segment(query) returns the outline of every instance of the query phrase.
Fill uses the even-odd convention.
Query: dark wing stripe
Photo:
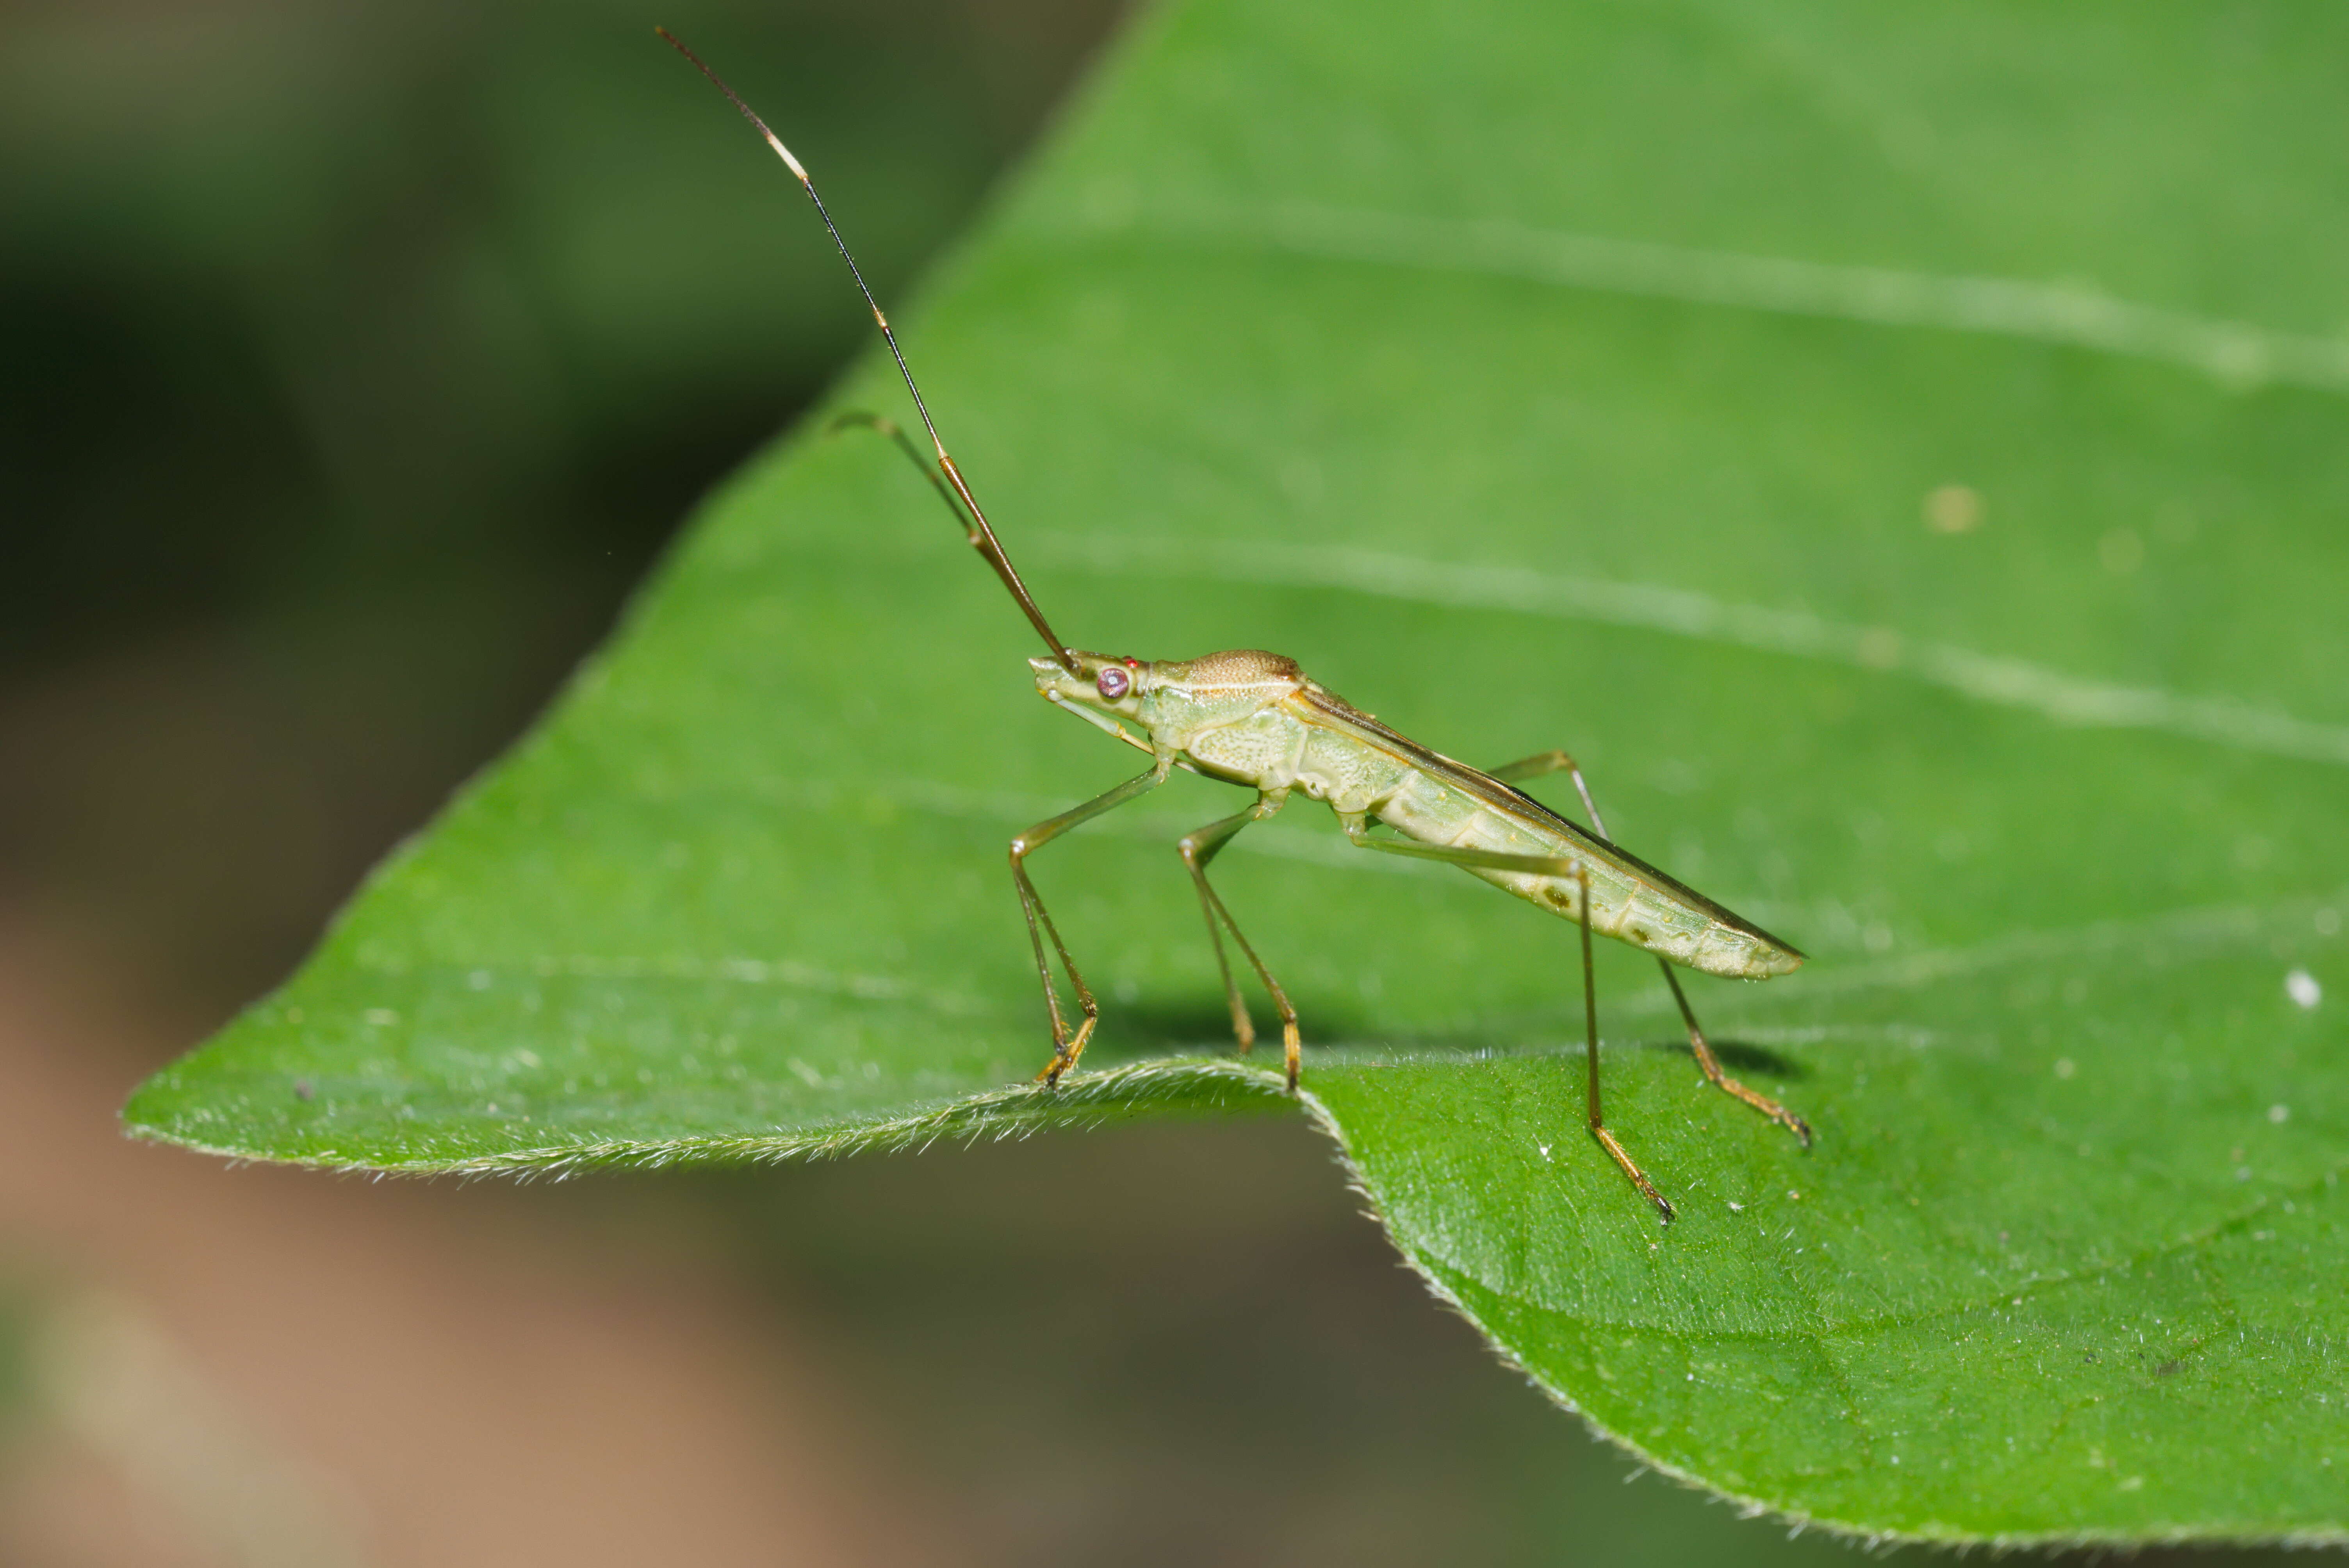
[[[1721,923],[1801,957],[1797,949],[1635,856],[1563,817],[1521,791],[1467,765],[1436,753],[1392,729],[1319,686],[1309,686],[1299,696],[1323,719],[1464,791],[1501,814],[1528,820],[1530,825],[1581,846],[1651,888],[1700,910]]]

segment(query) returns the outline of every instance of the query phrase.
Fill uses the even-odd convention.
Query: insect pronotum
[[[1251,806],[1185,835],[1176,846],[1202,905],[1240,1049],[1252,1047],[1256,1034],[1222,940],[1226,931],[1269,996],[1281,1022],[1288,1086],[1294,1091],[1302,1067],[1297,1011],[1206,876],[1211,861],[1243,829],[1277,812],[1295,792],[1329,804],[1351,843],[1365,850],[1447,862],[1579,925],[1587,1043],[1588,1131],[1667,1222],[1674,1210],[1603,1121],[1591,942],[1593,930],[1655,954],[1682,1016],[1696,1063],[1710,1082],[1811,1143],[1811,1130],[1798,1116],[1726,1074],[1706,1039],[1672,966],[1755,981],[1791,972],[1805,961],[1800,951],[1612,844],[1578,767],[1562,749],[1483,771],[1433,752],[1346,703],[1281,655],[1245,648],[1170,662],[1075,650],[1061,641],[1022,582],[937,432],[896,338],[803,166],[761,119],[709,67],[664,28],[657,31],[730,99],[799,181],[840,252],[895,361],[936,457],[935,470],[897,425],[869,414],[843,417],[893,438],[930,481],[1050,651],[1030,662],[1039,695],[1152,758],[1146,771],[1021,833],[1009,843],[1010,868],[1030,940],[1051,1032],[1051,1057],[1036,1078],[1049,1088],[1077,1067],[1098,1022],[1099,1006],[1028,872],[1027,857],[1059,836],[1158,787],[1177,768],[1257,791]],[[1513,788],[1514,781],[1566,771],[1591,820],[1587,830]],[[1071,1027],[1051,970],[1056,957],[1075,997],[1081,1019]]]

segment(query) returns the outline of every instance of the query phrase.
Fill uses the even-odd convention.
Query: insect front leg
[[[1806,1121],[1776,1102],[1726,1074],[1709,1045],[1671,964],[1660,956],[1657,960],[1688,1029],[1692,1054],[1709,1082],[1788,1129],[1806,1149],[1812,1145],[1813,1135]],[[1563,750],[1555,748],[1493,769],[1489,777],[1507,783],[1564,770],[1568,773],[1588,815],[1592,830],[1601,838],[1609,837],[1599,812],[1575,758]]]
[[[1009,861],[1029,931],[1051,1025],[1054,1055],[1036,1079],[1054,1088],[1062,1075],[1074,1068],[1098,1021],[1099,1008],[1024,866],[1026,857],[1042,845],[1090,820],[1134,799],[1163,783],[1173,769],[1173,755],[1162,754],[1153,769],[1077,807],[1038,824],[1010,841]],[[1083,1020],[1072,1034],[1068,1030],[1044,944],[1048,937],[1077,996]]]
[[[1206,874],[1207,866],[1225,845],[1246,826],[1273,815],[1286,803],[1286,789],[1264,793],[1249,809],[1195,830],[1179,841],[1178,849],[1198,892],[1226,992],[1237,1039],[1243,1052],[1254,1044],[1254,1029],[1230,967],[1222,939],[1222,927],[1227,927],[1270,996],[1282,1021],[1288,1088],[1296,1089],[1301,1067],[1301,1042],[1298,1018],[1292,1005],[1241,931]]]
[[[925,477],[966,533],[967,542],[986,560],[1052,651],[1055,657],[1073,672],[1071,657],[1034,602],[942,445],[936,445],[937,463],[935,469],[924,459],[904,430],[890,419],[866,411],[854,410],[837,415],[828,428],[829,434],[848,428],[868,428],[891,440]],[[911,374],[906,372],[907,386],[913,387]],[[915,393],[917,408],[921,408],[918,391]],[[894,352],[895,339],[888,337]]]
[[[1676,1216],[1673,1209],[1604,1122],[1601,1106],[1599,1037],[1597,1023],[1588,865],[1575,857],[1520,854],[1371,837],[1363,818],[1340,818],[1349,838],[1358,847],[1464,866],[1522,872],[1547,876],[1573,878],[1579,891],[1579,925],[1586,1007],[1588,1079],[1588,1120],[1589,1130],[1639,1191],[1655,1205],[1667,1223]]]

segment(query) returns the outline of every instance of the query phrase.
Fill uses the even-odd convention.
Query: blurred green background
[[[601,1180],[565,1186],[389,1186],[220,1165],[114,1136],[121,1094],[287,972],[368,864],[520,729],[589,645],[695,498],[811,399],[870,328],[781,171],[649,30],[665,21],[726,70],[814,166],[884,300],[901,299],[1115,33],[1108,0],[555,5],[232,3],[16,11],[0,22],[0,328],[9,335],[0,455],[11,522],[0,589],[0,1563],[1631,1563],[1842,1560],[1850,1549],[1734,1514],[1632,1468],[1524,1386],[1404,1272],[1301,1122],[1171,1126],[718,1178]]]

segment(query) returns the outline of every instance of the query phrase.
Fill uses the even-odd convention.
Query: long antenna
[[[802,165],[758,115],[710,67],[665,27],[656,27],[657,33],[700,71],[745,117],[802,185],[848,267],[894,356],[934,448],[939,466],[968,513],[966,524],[969,542],[988,561],[1060,663],[1073,676],[1082,677],[1072,651],[1056,635],[1005,553],[966,481],[942,443],[894,332]]]

